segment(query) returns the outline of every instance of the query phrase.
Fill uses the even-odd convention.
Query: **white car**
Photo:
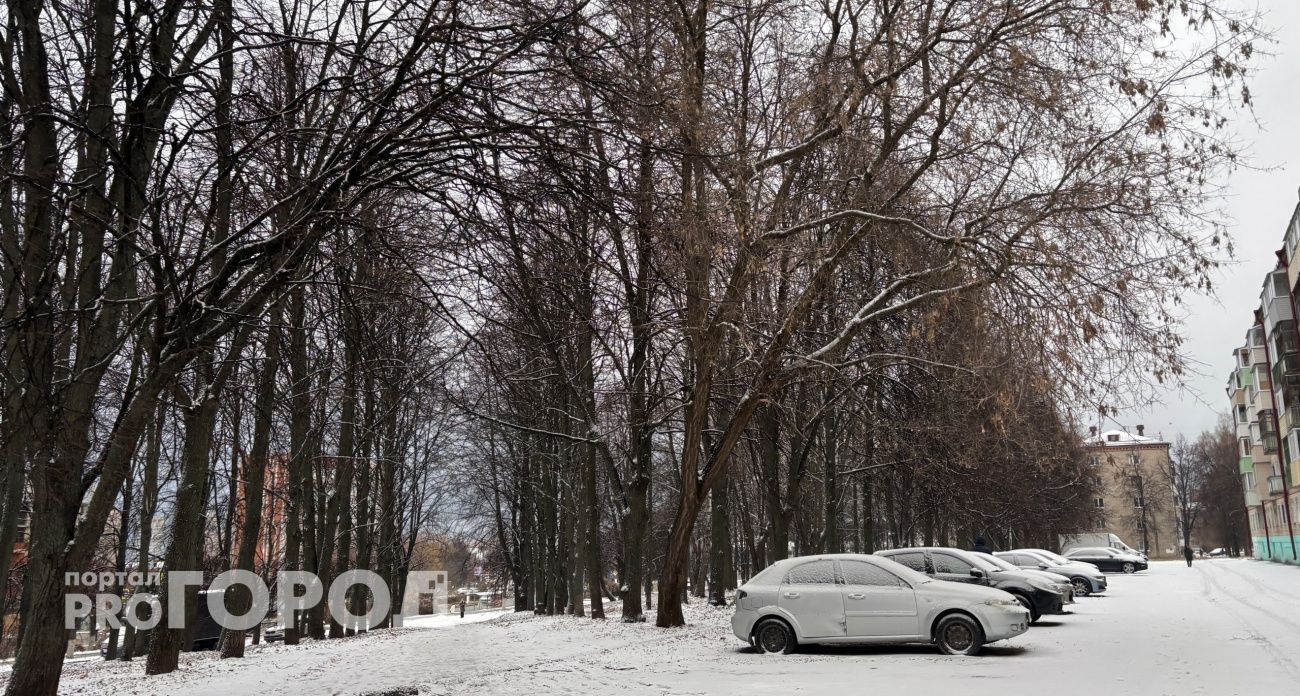
[[[833,554],[792,558],[776,562],[737,590],[732,627],[736,636],[764,653],[790,653],[800,644],[933,642],[946,654],[975,655],[987,643],[1020,635],[1029,628],[1030,614],[1015,597],[1003,591],[978,585],[938,581],[877,555]]]

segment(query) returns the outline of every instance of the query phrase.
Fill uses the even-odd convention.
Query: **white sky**
[[[1228,410],[1224,388],[1232,364],[1232,350],[1243,343],[1253,309],[1258,306],[1264,273],[1272,269],[1300,189],[1300,64],[1300,3],[1295,0],[1259,0],[1257,7],[1265,14],[1265,25],[1271,29],[1276,42],[1264,49],[1273,55],[1258,58],[1250,85],[1258,127],[1246,122],[1238,127],[1243,145],[1247,145],[1253,170],[1239,169],[1228,182],[1226,208],[1232,222],[1231,234],[1237,261],[1223,271],[1215,299],[1200,296],[1187,298],[1186,351],[1197,364],[1198,374],[1187,376],[1186,389],[1168,389],[1161,404],[1145,409],[1121,412],[1105,426],[1146,424],[1148,435],[1158,433],[1170,441],[1180,432],[1192,439],[1201,431],[1213,427],[1219,412]],[[1256,6],[1255,2],[1242,1],[1243,6]]]

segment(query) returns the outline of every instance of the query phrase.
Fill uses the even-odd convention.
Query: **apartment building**
[[[1166,471],[1170,454],[1170,443],[1160,438],[1147,435],[1144,426],[1138,425],[1133,433],[1119,428],[1102,432],[1093,426],[1083,444],[1084,453],[1098,484],[1100,494],[1093,502],[1096,514],[1096,530],[1114,533],[1131,546],[1143,550],[1151,557],[1176,557],[1181,554],[1182,536]],[[1200,543],[1193,534],[1192,545]]]
[[[1300,527],[1294,513],[1300,505],[1300,488],[1295,484],[1300,477],[1300,328],[1297,324],[1296,299],[1300,274],[1300,209],[1298,205],[1290,220],[1275,268],[1265,275],[1258,308],[1243,345],[1234,351],[1234,363],[1226,389],[1233,414],[1239,446],[1239,471],[1255,557],[1300,563]]]

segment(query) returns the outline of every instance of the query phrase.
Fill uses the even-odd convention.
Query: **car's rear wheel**
[[[1073,587],[1075,596],[1085,597],[1091,594],[1091,587],[1090,583],[1086,578],[1080,577],[1071,578],[1071,583]]]
[[[760,622],[753,631],[755,647],[762,653],[777,653],[788,654],[794,651],[797,646],[797,641],[790,627],[780,619],[770,618]]]
[[[1122,572],[1126,574],[1130,574],[1134,573],[1136,569],[1135,565],[1131,562],[1125,562],[1122,566]]]
[[[981,627],[976,621],[968,616],[960,614],[954,614],[944,617],[938,624],[935,636],[935,643],[944,654],[973,656],[978,654],[983,647],[984,635]]]

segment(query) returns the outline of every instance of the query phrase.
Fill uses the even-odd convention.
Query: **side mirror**
[[[970,568],[969,575],[974,578],[984,578],[984,573],[982,570],[975,568]]]

